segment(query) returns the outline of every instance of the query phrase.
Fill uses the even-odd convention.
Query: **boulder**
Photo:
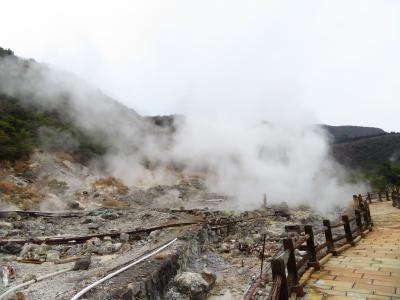
[[[60,259],[60,252],[56,250],[49,250],[46,254],[46,261],[51,262],[53,262]]]
[[[2,247],[0,247],[0,252],[7,254],[9,254],[16,255],[20,253],[22,249],[22,247],[21,245],[16,243],[11,242],[9,243],[8,243]]]
[[[121,249],[123,244],[121,243],[116,243],[112,246],[114,247],[113,251],[116,252],[117,252]]]
[[[98,250],[98,253],[102,255],[112,254],[115,250],[113,243],[111,241],[107,241],[102,243]]]
[[[202,278],[208,283],[208,289],[210,290],[215,285],[217,277],[216,274],[208,270],[204,270],[201,274]]]
[[[97,223],[89,223],[87,226],[89,230],[96,230],[101,226]]]
[[[75,262],[73,269],[74,270],[88,270],[90,266],[91,262],[91,257],[89,256],[86,257],[81,259]]]
[[[24,244],[19,255],[21,258],[25,259],[29,259],[33,258],[33,252],[36,248],[40,247],[38,245],[29,243],[25,243],[27,244]]]
[[[120,240],[125,242],[129,241],[130,237],[128,233],[121,233],[120,236]]]
[[[203,300],[207,298],[207,293],[210,288],[210,284],[205,280],[201,274],[192,272],[183,272],[175,277],[174,281],[177,288],[180,292],[189,296],[191,300]]]

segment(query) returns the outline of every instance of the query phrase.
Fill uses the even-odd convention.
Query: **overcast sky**
[[[194,1],[190,0],[70,1],[34,1],[0,1],[0,46],[13,49],[18,56],[31,57],[57,68],[70,71],[85,79],[105,92],[143,114],[159,114],[182,113],[211,117],[225,114],[238,117],[268,120],[289,110],[303,111],[317,122],[335,124],[348,124],[378,126],[388,130],[400,131],[400,1],[334,0],[299,1],[267,0],[256,1],[212,0]]]

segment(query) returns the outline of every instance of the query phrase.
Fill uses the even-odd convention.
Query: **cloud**
[[[192,114],[202,117],[218,118],[222,114],[241,115],[245,110],[247,118],[268,119],[269,100],[275,99],[276,86],[285,86],[286,91],[295,93],[295,100],[312,110],[320,122],[380,126],[388,130],[399,130],[395,115],[387,111],[387,107],[398,108],[399,89],[397,83],[400,61],[397,54],[400,46],[400,4],[394,1],[279,1],[275,0],[265,1],[185,1],[87,1],[83,3],[76,1],[28,1],[19,0],[6,3],[0,19],[0,44],[14,49],[17,54],[33,57],[77,74],[99,87],[106,93],[145,114],[179,113]],[[252,100],[252,107],[246,104]]]

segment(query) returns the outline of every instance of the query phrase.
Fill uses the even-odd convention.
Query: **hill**
[[[352,141],[362,138],[377,136],[381,136],[387,134],[383,129],[373,127],[353,126],[347,125],[343,126],[320,125],[332,137],[333,143],[340,143]]]
[[[109,152],[131,151],[144,145],[147,137],[160,131],[159,127],[133,110],[114,100],[70,73],[54,70],[31,59],[25,59],[15,56],[11,50],[0,48],[0,160],[11,160],[26,159],[31,154],[33,149],[39,147],[49,151],[67,152],[77,157],[82,161],[86,161],[91,158]]]
[[[360,138],[356,140],[348,142],[339,143],[332,145],[332,151],[335,158],[342,164],[351,168],[359,168],[364,169],[373,168],[384,163],[385,161],[400,162],[400,134],[392,133],[394,134],[385,134],[380,136]]]

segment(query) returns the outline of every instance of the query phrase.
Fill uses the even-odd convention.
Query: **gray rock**
[[[86,253],[97,253],[101,244],[101,240],[98,238],[93,238],[85,242],[84,249]]]
[[[36,280],[36,275],[32,274],[29,273],[29,274],[24,275],[24,276],[22,280],[23,283],[33,280]]]
[[[88,242],[96,246],[100,246],[102,242],[100,239],[100,238],[95,237],[90,239],[86,242]]]
[[[92,230],[96,230],[101,226],[97,223],[90,223],[87,225],[88,229]]]
[[[230,251],[230,245],[227,243],[222,243],[220,248],[221,252],[229,253],[228,252]]]
[[[71,201],[67,203],[67,208],[70,209],[81,209],[80,204],[79,202],[75,201]]]
[[[138,298],[142,295],[144,295],[146,294],[146,290],[145,286],[143,282],[136,282],[134,283],[130,283],[128,286],[128,290],[129,290],[132,297],[132,299],[134,299]]]
[[[0,229],[6,230],[10,230],[13,229],[13,224],[8,222],[0,221]]]
[[[123,244],[121,243],[116,243],[112,246],[114,246],[114,252],[117,252],[121,249]]]
[[[120,236],[120,240],[125,242],[129,241],[130,237],[129,234],[125,233],[121,233]]]
[[[49,250],[46,254],[46,261],[51,262],[53,262],[60,259],[60,252],[56,250]]]
[[[206,299],[207,293],[210,287],[207,281],[203,278],[201,274],[197,273],[189,272],[183,272],[175,277],[175,284],[177,288],[180,292],[185,294],[189,296],[191,300],[202,300]]]
[[[102,255],[112,254],[114,251],[114,246],[111,241],[107,241],[103,243],[102,244],[98,249],[98,253]]]
[[[20,253],[22,249],[22,246],[20,244],[14,243],[10,242],[12,243],[8,243],[2,247],[0,247],[0,252],[8,254],[11,254],[16,255]]]
[[[92,257],[88,256],[75,262],[73,269],[74,270],[88,270],[90,266],[91,262],[91,258]]]
[[[29,243],[25,243],[27,244],[24,244],[20,253],[19,256],[24,259],[29,259],[33,258],[33,252],[36,248],[40,247],[38,245]]]
[[[101,215],[101,218],[108,220],[114,220],[120,217],[119,216],[117,213],[109,212],[111,213],[106,213]]]

